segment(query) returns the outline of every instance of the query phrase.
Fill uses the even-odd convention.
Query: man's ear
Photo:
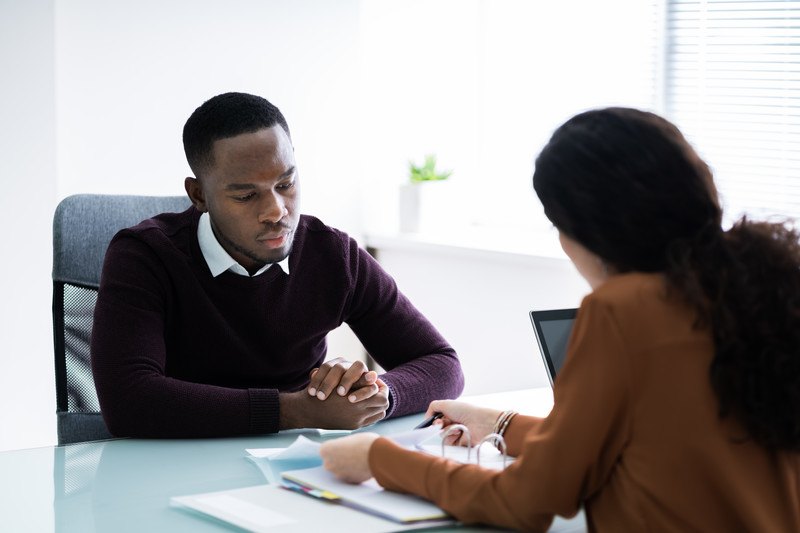
[[[185,189],[188,196],[197,210],[201,212],[207,212],[207,209],[203,191],[200,183],[196,178],[186,177],[184,183]]]

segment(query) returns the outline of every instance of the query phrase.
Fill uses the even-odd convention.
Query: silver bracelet
[[[502,437],[512,419],[518,414],[516,411],[511,411],[505,418],[502,425],[497,432],[501,437]]]
[[[501,413],[498,417],[493,427],[492,433],[500,434],[500,429],[504,424],[507,418],[516,412],[510,410],[506,410]]]

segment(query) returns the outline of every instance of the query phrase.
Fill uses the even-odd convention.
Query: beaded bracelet
[[[518,413],[515,411],[511,411],[505,419],[502,425],[497,433],[502,437],[510,422]]]
[[[512,410],[508,410],[502,412],[498,417],[493,427],[492,433],[496,433],[502,435],[501,428],[505,428],[505,425],[507,425],[507,421],[517,413]]]

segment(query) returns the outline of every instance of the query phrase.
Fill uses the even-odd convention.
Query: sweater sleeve
[[[404,449],[385,439],[378,439],[371,448],[369,458],[371,469],[378,482],[388,489],[416,494],[432,501],[464,523],[484,523],[521,530],[545,531],[556,514],[569,517],[577,513],[583,501],[592,498],[608,480],[626,443],[630,425],[627,404],[629,393],[629,374],[622,362],[623,344],[610,314],[585,301],[576,322],[567,360],[555,385],[555,403],[551,414],[540,423],[533,419],[522,418],[509,424],[509,433],[529,425],[518,459],[502,471],[483,469],[474,465],[465,465]]]
[[[387,417],[398,416],[424,411],[432,400],[457,398],[463,390],[464,379],[460,363],[455,351],[428,320],[399,290],[394,280],[383,269],[374,258],[350,239],[349,244],[349,257],[352,291],[345,320],[370,354],[387,372],[380,377],[389,386],[391,403]]]
[[[155,253],[139,239],[119,234],[110,245],[105,258],[95,311],[91,345],[92,368],[102,414],[110,432],[116,436],[143,437],[205,437],[274,432],[278,430],[279,412],[278,391],[271,389],[236,389],[179,380],[166,376],[167,352],[165,337],[166,319],[171,285],[166,272]]]

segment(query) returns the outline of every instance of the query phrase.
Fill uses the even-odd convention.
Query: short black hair
[[[212,148],[215,141],[280,125],[291,139],[288,125],[283,115],[278,108],[262,97],[245,93],[229,92],[212,97],[205,102],[192,113],[185,124],[183,131],[183,143],[187,160],[196,177],[200,177],[214,162]]]

